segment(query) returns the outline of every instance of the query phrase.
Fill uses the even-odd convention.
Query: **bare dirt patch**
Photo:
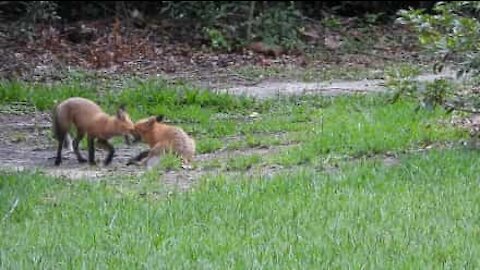
[[[265,81],[252,86],[233,86],[217,89],[218,92],[225,92],[231,94],[252,96],[258,98],[267,98],[282,95],[297,95],[312,94],[333,95],[363,93],[377,93],[387,91],[384,80],[379,79],[375,80],[366,79],[364,80],[350,81],[340,80],[321,82],[310,82],[284,81]],[[442,73],[436,74],[424,74],[417,77],[418,81],[427,82],[442,78],[454,79],[454,72],[446,70]]]
[[[64,149],[62,165],[58,166],[53,165],[56,152],[56,141],[52,138],[50,129],[51,125],[49,113],[21,114],[2,113],[0,118],[0,169],[17,171],[28,170],[38,170],[52,176],[71,179],[79,179],[95,181],[107,177],[137,177],[142,175],[146,172],[146,168],[138,166],[126,166],[127,160],[144,150],[148,147],[142,144],[128,145],[122,144],[116,146],[116,153],[112,163],[106,167],[102,163],[106,153],[101,149],[97,149],[96,154],[97,165],[79,164],[73,152]],[[188,188],[205,175],[217,175],[220,169],[204,168],[200,165],[192,169],[182,169],[163,172],[159,172],[159,181],[163,181],[167,185],[175,186],[183,190]],[[221,159],[226,160],[230,157],[244,155],[259,154],[263,155],[279,150],[275,148],[267,148],[263,147],[229,151],[231,150],[221,150],[217,152],[197,155],[196,162],[200,163],[215,159]],[[83,149],[84,157],[87,153]],[[270,171],[267,167],[265,171]]]

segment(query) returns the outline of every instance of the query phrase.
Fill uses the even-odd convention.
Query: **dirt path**
[[[215,89],[219,92],[225,92],[231,94],[252,96],[258,98],[266,98],[281,95],[296,95],[311,94],[334,95],[354,93],[377,92],[383,92],[387,91],[384,80],[366,80],[350,81],[342,81],[320,82],[304,83],[306,82],[291,82],[265,81],[253,86],[237,86]],[[438,74],[426,74],[418,76],[417,80],[425,82],[441,78],[455,78],[453,72],[449,71]]]

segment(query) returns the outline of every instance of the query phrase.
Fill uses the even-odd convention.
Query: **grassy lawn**
[[[447,266],[454,268],[478,268],[479,237],[478,214],[480,204],[478,193],[478,172],[480,165],[476,153],[453,150],[401,157],[401,166],[388,167],[379,162],[366,160],[353,164],[342,164],[337,173],[329,174],[303,168],[267,179],[261,177],[233,179],[220,176],[212,179],[206,179],[194,190],[156,199],[120,193],[108,183],[71,182],[48,178],[39,174],[4,174],[1,181],[0,208],[3,217],[0,233],[1,260],[2,268],[115,268],[222,269],[339,267],[344,268],[440,268]],[[18,205],[10,215],[9,211],[16,200]]]
[[[414,112],[415,104],[405,101],[389,104],[383,95],[344,96],[332,98],[312,96],[262,100],[215,94],[181,85],[173,86],[157,80],[134,84],[121,92],[101,91],[81,81],[49,86],[6,83],[0,84],[0,103],[5,107],[15,101],[29,102],[41,110],[49,110],[54,101],[75,94],[91,98],[113,113],[118,103],[125,103],[134,120],[155,114],[165,114],[168,120],[186,129],[197,141],[199,154],[214,154],[214,159],[196,161],[194,167],[201,169],[217,169],[217,174],[205,174],[187,191],[175,192],[162,184],[159,172],[153,171],[138,179],[87,181],[76,181],[48,176],[40,172],[0,173],[0,267],[6,269],[80,269],[139,269],[273,269],[351,268],[358,269],[478,268],[480,251],[478,153],[461,146],[431,149],[427,151],[408,151],[430,145],[457,144],[468,135],[443,123],[447,116],[440,110]],[[169,157],[159,170],[180,168],[174,157]],[[284,170],[262,175],[261,169],[277,165]],[[394,164],[386,163],[383,157],[387,152],[398,157]]]

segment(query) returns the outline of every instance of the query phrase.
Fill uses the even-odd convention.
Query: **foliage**
[[[478,52],[480,49],[480,23],[478,19],[480,16],[480,3],[473,1],[453,1],[451,2],[439,2],[433,7],[434,14],[429,14],[420,9],[400,10],[399,15],[398,22],[412,26],[414,30],[418,33],[420,43],[428,50],[441,57],[442,61],[456,56],[463,60],[458,66],[458,74],[459,76],[471,71],[476,74],[479,74],[480,68],[480,56]],[[439,68],[442,68],[441,62]]]
[[[60,19],[57,13],[58,3],[54,1],[26,1],[28,2],[23,2],[26,7],[26,14],[25,16],[29,22],[35,23],[45,21],[54,21]]]
[[[199,22],[195,27],[201,27],[203,33],[214,49],[223,49],[230,50],[233,45],[241,45],[247,43],[252,39],[260,39],[268,44],[281,46],[287,49],[297,48],[301,39],[298,30],[300,26],[300,11],[294,6],[293,1],[286,6],[282,3],[273,5],[265,9],[256,8],[248,2],[233,2],[205,1],[194,2],[188,1],[166,1],[165,6],[162,10],[162,14],[177,20],[187,20]]]
[[[408,65],[403,65],[399,67],[391,68],[386,70],[386,86],[390,89],[394,91],[393,98],[392,96],[392,101],[395,102],[402,96],[411,96],[416,94],[417,88],[417,81],[415,81],[415,77],[418,76],[419,71],[415,67]]]
[[[224,35],[221,30],[219,30],[212,28],[205,27],[203,30],[204,30],[204,32],[207,36],[211,43],[212,48],[217,49],[225,49],[229,52],[231,50],[231,46]]]
[[[5,17],[18,15],[14,18],[17,22],[16,27],[12,29],[10,34],[14,36],[21,36],[26,38],[33,39],[33,31],[36,24],[41,23],[53,23],[59,21],[61,18],[57,12],[59,4],[57,1],[21,1],[15,2],[7,1],[3,3],[5,6],[4,8],[8,10],[12,10],[11,14],[5,14]],[[0,15],[2,15],[1,11]]]
[[[431,13],[427,13],[421,9],[412,9],[399,11],[398,22],[412,27],[418,35],[419,41],[426,51],[434,54],[437,58],[437,63],[433,66],[434,72],[441,71],[448,60],[454,60],[453,68],[457,71],[457,78],[463,77],[466,78],[464,75],[470,74],[474,77],[480,75],[480,23],[478,20],[480,17],[480,3],[473,1],[453,1],[451,2],[439,2],[435,4]],[[405,76],[400,80],[398,75],[396,79],[390,81],[390,86],[397,91],[396,98],[400,94],[408,93],[417,95],[422,106],[427,107],[434,107],[438,105],[445,106],[453,99],[460,100],[459,104],[465,103],[466,100],[462,101],[458,94],[458,87],[456,88],[450,83],[444,80],[437,80],[432,83],[421,85],[409,78]],[[465,110],[458,106],[450,109]]]
[[[268,44],[281,46],[287,49],[293,49],[301,46],[301,38],[299,34],[299,29],[301,26],[300,11],[294,7],[293,3],[292,3],[286,7],[280,6],[273,7],[269,9],[264,13],[258,15],[255,19],[253,25],[255,26],[253,33],[254,38],[262,37],[262,40]]]
[[[183,19],[198,20],[201,24],[206,25],[213,25],[215,21],[223,18],[227,16],[227,10],[232,7],[232,4],[223,2],[215,1],[163,1],[163,7],[161,11],[161,15],[166,15],[173,19]]]
[[[390,69],[386,73],[387,80],[385,85],[394,92],[391,101],[395,102],[403,96],[416,100],[420,104],[416,109],[422,108],[430,110],[434,109],[438,106],[443,106],[453,97],[454,91],[454,87],[453,83],[445,79],[436,79],[431,82],[421,82],[415,78],[419,75],[419,69],[408,65],[404,65],[399,67]]]
[[[334,13],[348,8],[349,3],[356,7],[363,6],[357,1],[344,1],[340,3],[327,3],[320,5],[308,3],[304,1],[286,1],[282,2],[264,1],[165,1],[156,2],[142,1],[137,2],[127,1],[118,1],[112,2],[106,1],[84,2],[37,1],[33,2],[21,1],[17,5],[12,1],[3,1],[0,5],[6,9],[6,14],[10,14],[10,20],[14,21],[21,17],[25,25],[21,28],[25,31],[32,32],[32,27],[38,22],[55,22],[61,18],[63,22],[81,20],[97,19],[115,16],[126,22],[133,22],[133,25],[144,27],[159,21],[180,22],[176,24],[182,26],[193,34],[198,34],[215,49],[228,51],[235,48],[247,45],[254,39],[270,45],[276,45],[288,50],[302,48],[306,37],[299,32],[319,19],[324,19],[326,13]],[[385,12],[378,12],[381,4],[375,4],[376,8],[369,11],[372,5],[364,5],[364,11],[357,10],[353,12],[359,17],[364,12],[366,23],[375,24]],[[12,10],[18,10],[19,16],[14,16]],[[393,7],[383,4],[385,11]],[[314,20],[304,17],[308,13]],[[31,33],[29,38],[33,38]]]

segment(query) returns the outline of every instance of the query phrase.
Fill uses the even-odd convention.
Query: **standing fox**
[[[133,133],[136,141],[141,140],[150,146],[150,150],[142,152],[134,158],[130,159],[127,165],[135,164],[140,161],[140,165],[148,164],[166,152],[171,151],[181,157],[183,162],[183,166],[188,165],[193,159],[195,152],[195,141],[182,129],[178,127],[172,126],[162,123],[163,119],[163,116],[154,116],[140,120],[135,123],[135,129]]]
[[[129,143],[128,137],[134,130],[134,125],[129,116],[125,111],[124,106],[120,106],[116,116],[111,116],[104,112],[97,104],[90,100],[78,97],[72,97],[56,105],[53,110],[53,134],[58,142],[57,154],[55,162],[57,166],[62,162],[62,147],[69,138],[69,131],[72,125],[76,127],[77,135],[73,142],[73,149],[77,157],[79,163],[83,163],[87,161],[81,154],[79,150],[79,143],[86,133],[88,140],[88,160],[91,165],[95,165],[95,153],[94,140],[97,139],[97,143],[103,148],[107,150],[108,154],[103,165],[109,165],[112,160],[115,151],[113,146],[107,141],[114,136],[124,136],[128,145]]]

